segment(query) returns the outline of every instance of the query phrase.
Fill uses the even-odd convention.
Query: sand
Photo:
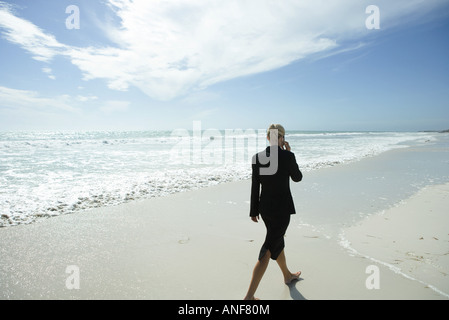
[[[355,254],[362,255],[376,262],[380,262],[391,270],[411,279],[421,282],[449,299],[449,217],[448,213],[449,197],[449,184],[426,187],[410,198],[401,202],[396,206],[390,209],[369,217],[360,223],[345,230],[342,234],[342,239]]]
[[[245,296],[256,259],[265,235],[264,224],[251,222],[249,215],[250,181],[239,181],[193,191],[47,219],[31,224],[0,229],[0,299],[111,299],[240,300]],[[449,287],[447,278],[449,243],[447,214],[449,185],[432,179],[397,192],[375,185],[391,169],[390,185],[407,178],[395,176],[397,159],[420,159],[429,149],[409,148],[393,151],[355,163],[305,173],[303,182],[292,187],[298,214],[294,215],[286,236],[286,255],[291,271],[302,270],[301,280],[287,287],[276,263],[271,262],[255,296],[265,300],[344,299],[448,299]],[[444,149],[438,153],[446,162],[448,151]]]

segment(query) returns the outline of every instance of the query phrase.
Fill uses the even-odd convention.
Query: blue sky
[[[315,1],[293,0],[276,1],[260,0],[171,0],[159,1],[137,0],[68,1],[64,0],[0,1],[0,130],[145,130],[185,128],[191,130],[193,121],[202,121],[202,128],[231,128],[254,129],[265,128],[271,123],[281,123],[289,130],[384,130],[405,131],[449,129],[449,2],[445,0],[375,0]],[[370,5],[377,5],[380,13],[380,29],[367,29],[365,22],[372,15],[365,10]],[[65,21],[72,15],[65,11],[70,4],[79,7],[79,29],[68,29]]]

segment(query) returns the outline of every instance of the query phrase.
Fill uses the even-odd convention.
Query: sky
[[[192,129],[193,121],[201,121],[202,129],[261,129],[272,123],[282,123],[287,130],[367,131],[409,131],[449,129],[449,1],[445,0],[281,0],[45,0],[0,1],[0,131],[63,130],[153,130]]]

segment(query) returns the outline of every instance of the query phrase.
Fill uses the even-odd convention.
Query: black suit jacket
[[[275,174],[262,174],[260,169],[269,167],[270,162],[266,164],[260,159],[267,159],[271,153],[271,148],[277,147],[267,147],[267,149],[253,156],[250,215],[252,217],[257,216],[260,214],[268,216],[283,214],[296,214],[293,200],[290,189],[290,176],[293,181],[298,182],[302,180],[302,174],[296,162],[295,156],[292,152],[284,150],[277,146],[278,150],[278,166]],[[259,188],[262,188],[261,193]]]

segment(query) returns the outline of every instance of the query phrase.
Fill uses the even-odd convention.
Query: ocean
[[[210,186],[222,183],[247,179],[251,177],[251,155],[266,148],[265,130],[202,130],[194,126],[193,130],[153,131],[46,132],[0,132],[0,228],[31,223],[37,220],[99,207],[111,206],[135,200],[151,198]],[[291,146],[301,170],[305,172],[359,160],[391,150],[436,140],[436,133],[412,132],[317,132],[291,131],[285,135]]]

